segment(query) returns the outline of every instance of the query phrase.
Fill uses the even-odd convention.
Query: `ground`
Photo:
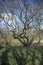
[[[41,44],[42,48],[41,46],[40,49],[30,49],[32,48],[29,49],[25,47],[22,46],[21,42],[16,39],[15,41],[13,38],[11,45],[12,46],[0,46],[0,65],[42,65],[43,61],[42,57],[43,59],[43,46]]]

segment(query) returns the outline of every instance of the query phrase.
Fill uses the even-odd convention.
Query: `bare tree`
[[[9,1],[7,0],[5,1],[6,6],[9,11],[6,12],[5,11],[2,13],[3,16],[2,17],[3,17],[3,19],[6,26],[10,29],[12,30],[13,36],[14,38],[17,38],[18,40],[21,41],[24,46],[28,46],[32,44],[35,37],[35,33],[34,34],[32,34],[32,30],[36,31],[37,30],[37,33],[38,33],[39,38],[40,38],[40,35],[39,34],[41,33],[39,31],[40,31],[40,26],[43,19],[42,15],[43,15],[41,12],[42,10],[41,7],[37,5],[33,5],[33,4],[31,5],[31,4],[29,4],[29,2],[27,0],[23,0],[21,1],[21,0],[19,1],[19,0],[14,0],[15,3],[13,3],[13,0],[12,1]],[[11,11],[9,12],[9,11]],[[40,39],[39,40],[40,41]],[[2,0],[3,1],[3,0]],[[9,4],[9,5],[8,5]]]

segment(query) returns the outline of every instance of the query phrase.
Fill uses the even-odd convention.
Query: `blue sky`
[[[26,0],[32,4],[33,4],[41,2],[39,3],[43,4],[43,0]],[[0,27],[5,27],[3,23],[0,23]],[[6,8],[6,5],[5,7],[7,11],[7,13],[10,12],[9,9]],[[43,20],[41,25],[43,26]],[[4,1],[6,0],[2,0]]]
[[[28,0],[29,2],[34,4],[35,3],[43,3],[43,0]]]

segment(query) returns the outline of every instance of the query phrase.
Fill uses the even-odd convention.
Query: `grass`
[[[8,46],[0,46],[0,65],[41,65],[40,63],[42,63],[43,61],[42,57],[43,57],[43,49],[40,50],[39,49],[37,50],[37,49],[31,49],[32,48],[28,49],[22,46],[21,42],[16,39],[14,40],[14,38],[11,43],[11,46],[8,47]],[[41,47],[43,43],[41,44]],[[41,61],[42,61],[42,62]],[[43,64],[42,65],[43,65]]]
[[[13,39],[11,43],[11,46],[22,46],[22,44],[19,40],[15,39]],[[43,38],[40,42],[40,46],[43,46]],[[35,40],[34,39],[33,44],[35,44],[39,41],[37,40]]]
[[[8,61],[9,63],[9,65],[20,65],[18,64],[22,65],[26,63],[26,65],[31,65],[29,64],[33,65],[36,64],[34,65],[39,65],[41,61],[41,55],[43,51],[36,50],[34,49],[35,50],[30,49],[30,50],[24,47],[20,46],[12,46],[10,47],[9,47],[5,48],[7,47],[2,47],[0,50],[0,65],[1,65],[1,62],[7,64]],[[6,62],[3,62],[4,61]]]
[[[22,44],[19,40],[15,39],[13,39],[11,43],[11,46],[21,46]]]

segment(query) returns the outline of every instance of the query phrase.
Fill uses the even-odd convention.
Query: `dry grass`
[[[38,40],[34,40],[33,43],[33,44],[37,44],[38,42]],[[43,39],[41,41],[40,39],[40,44],[42,47],[43,43]]]

